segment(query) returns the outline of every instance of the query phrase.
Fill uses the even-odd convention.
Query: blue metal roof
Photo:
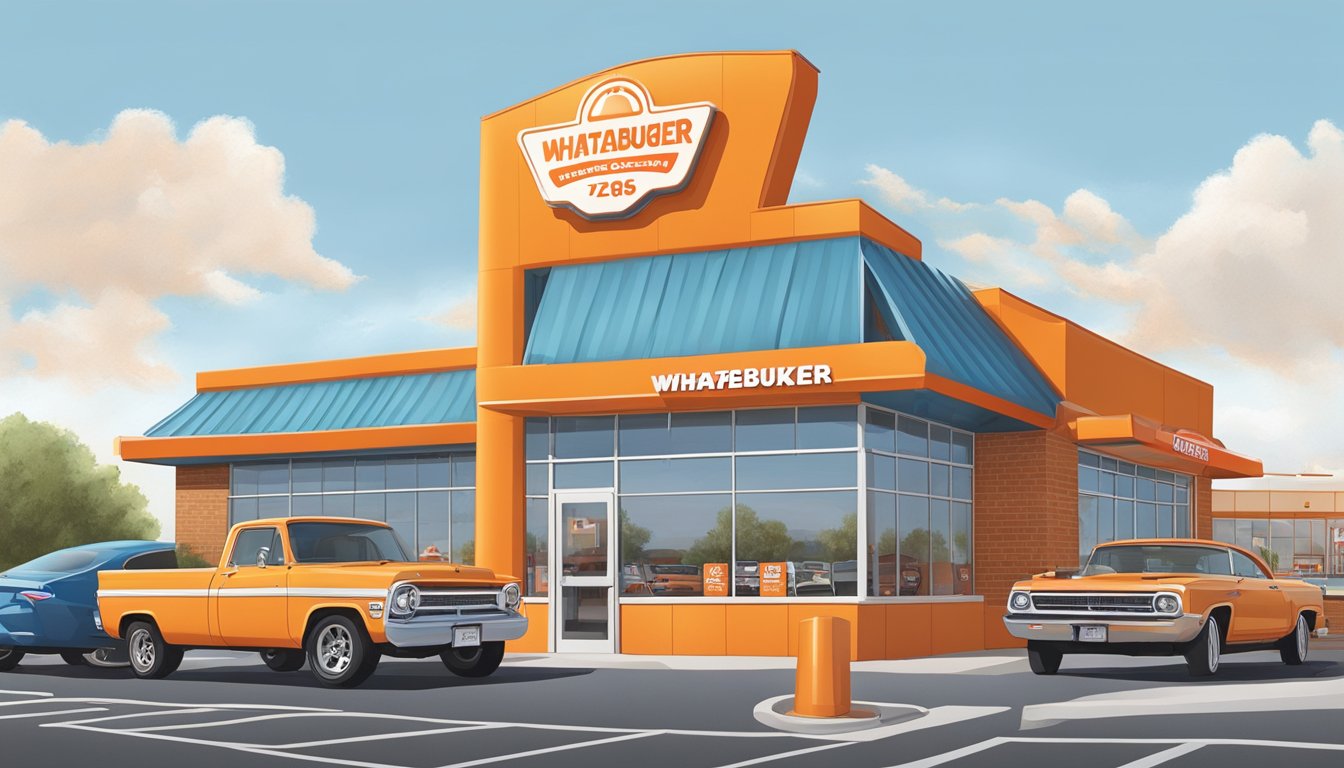
[[[332,430],[372,427],[475,422],[475,369],[421,374],[351,379],[335,381],[201,392],[146,433],[150,437],[254,434]]]
[[[866,239],[861,244],[864,260],[876,284],[873,296],[888,326],[907,340],[915,342],[926,353],[926,370],[1053,418],[1060,399],[1028,358],[992,319],[962,282],[922,262],[904,256]]]
[[[856,343],[862,340],[859,238],[853,237],[703,252],[644,257],[552,268],[542,293],[524,355],[524,364],[565,363],[697,355],[727,352]]]

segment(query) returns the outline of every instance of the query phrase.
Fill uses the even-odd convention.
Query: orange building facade
[[[279,514],[349,514],[388,520],[420,555],[471,561],[523,579],[531,629],[511,650],[785,656],[796,649],[798,622],[813,615],[848,618],[854,659],[897,658],[1016,645],[999,621],[1011,583],[1032,573],[1075,565],[1096,542],[1142,535],[1213,535],[1211,479],[1260,476],[1261,465],[1213,439],[1213,389],[1000,289],[975,290],[923,263],[919,240],[858,199],[789,204],[787,199],[817,93],[819,71],[795,51],[683,55],[630,63],[566,85],[482,119],[477,347],[201,373],[196,397],[143,436],[120,439],[122,458],[178,466],[178,538],[207,556],[216,552],[230,521]]]

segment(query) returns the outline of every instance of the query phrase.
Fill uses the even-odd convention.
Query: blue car
[[[98,571],[105,570],[177,568],[175,545],[169,542],[116,541],[91,544],[55,551],[0,574],[0,671],[12,670],[26,654],[58,654],[69,664],[116,664],[124,655],[124,648],[103,631],[97,612]]]

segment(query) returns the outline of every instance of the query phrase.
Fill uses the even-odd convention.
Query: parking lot
[[[0,677],[0,736],[7,764],[229,767],[311,763],[376,768],[465,768],[469,766],[639,765],[720,768],[755,765],[801,766],[842,761],[846,766],[972,767],[1079,763],[1095,766],[1228,766],[1291,760],[1295,766],[1338,765],[1344,758],[1344,737],[1336,727],[1344,707],[1344,652],[1323,649],[1304,667],[1285,668],[1272,653],[1231,657],[1214,681],[1191,682],[1180,664],[1164,659],[1070,658],[1057,678],[1035,678],[1015,651],[854,665],[855,701],[925,707],[924,717],[834,737],[783,733],[756,722],[751,711],[758,702],[792,691],[791,660],[630,657],[511,657],[494,677],[484,680],[457,679],[433,661],[388,661],[363,688],[345,691],[322,690],[307,673],[271,673],[251,654],[192,652],[179,673],[163,681],[135,681],[126,671],[72,667],[39,657]]]

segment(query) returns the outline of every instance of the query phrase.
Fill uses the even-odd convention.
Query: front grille
[[[419,606],[421,609],[428,608],[451,608],[474,607],[494,604],[494,600],[488,596],[461,595],[437,593],[433,594],[422,593]]]
[[[1107,613],[1130,613],[1149,614],[1154,613],[1153,601],[1154,596],[1150,594],[1120,594],[1108,595],[1088,594],[1084,595],[1072,594],[1038,594],[1032,594],[1033,607],[1038,611],[1092,612]]]
[[[466,588],[448,589],[438,588],[430,589],[422,588],[417,613],[474,612],[498,609],[499,591],[477,588]]]

